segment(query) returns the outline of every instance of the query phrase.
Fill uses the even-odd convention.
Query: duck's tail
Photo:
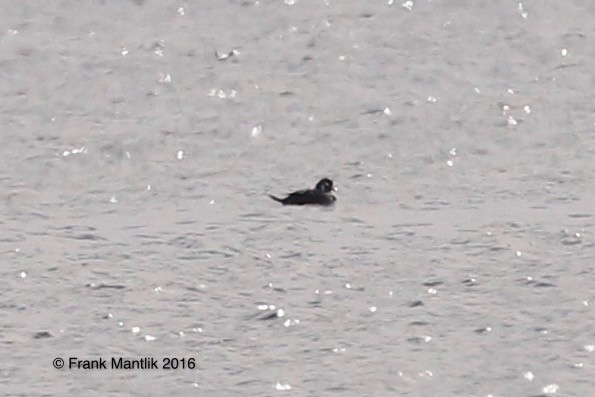
[[[284,204],[284,200],[276,197],[272,195],[269,195],[270,198],[274,200],[283,204]]]

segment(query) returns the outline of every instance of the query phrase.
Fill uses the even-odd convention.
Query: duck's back
[[[318,190],[302,190],[290,194],[284,199],[282,201],[283,204],[288,205],[304,205],[308,204],[329,205],[333,203],[337,199],[331,194],[325,193]]]

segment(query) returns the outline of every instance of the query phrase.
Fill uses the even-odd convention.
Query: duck
[[[321,205],[326,206],[334,204],[336,197],[330,192],[338,190],[333,187],[333,182],[327,178],[322,178],[316,185],[314,189],[307,189],[301,190],[291,193],[282,199],[269,194],[270,198],[285,205]]]

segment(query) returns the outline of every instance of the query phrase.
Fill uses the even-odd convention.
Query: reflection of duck
[[[309,189],[297,191],[290,194],[285,198],[281,199],[271,195],[268,196],[274,200],[280,202],[284,205],[303,205],[307,204],[324,205],[331,205],[336,201],[336,197],[330,192],[337,189],[333,187],[333,183],[330,179],[324,178],[319,181],[314,189]]]

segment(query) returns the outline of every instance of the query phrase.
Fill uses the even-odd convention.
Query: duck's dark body
[[[336,197],[331,192],[333,189],[333,183],[330,179],[324,178],[318,182],[315,188],[297,191],[290,194],[286,197],[282,199],[269,195],[272,199],[281,203],[284,205],[304,205],[308,204],[319,205],[331,205],[336,201]]]

